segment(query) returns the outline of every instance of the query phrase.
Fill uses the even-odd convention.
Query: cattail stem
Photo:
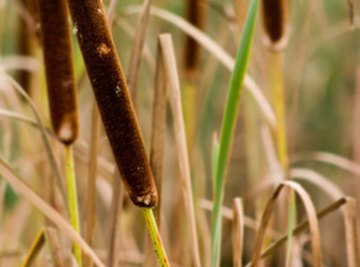
[[[75,231],[80,232],[79,214],[78,209],[77,191],[76,182],[75,172],[74,168],[73,153],[71,146],[65,145],[65,162],[66,176],[68,199],[68,205],[70,220],[71,224]],[[74,254],[79,266],[82,266],[82,257],[80,248],[78,245],[74,245]]]
[[[286,113],[284,91],[282,69],[282,53],[270,53],[271,60],[270,77],[271,89],[273,101],[277,122],[276,137],[276,148],[279,162],[285,173],[288,166],[288,156],[286,128]]]
[[[151,208],[145,208],[147,207],[143,208],[142,209],[148,231],[148,232],[153,244],[153,246],[157,255],[158,262],[161,267],[165,267],[170,266],[167,257],[159,232],[157,227],[155,218],[153,212]]]

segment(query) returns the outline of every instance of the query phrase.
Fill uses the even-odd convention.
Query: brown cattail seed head
[[[39,0],[40,19],[41,27],[41,33],[44,55],[47,85],[50,108],[51,120],[54,131],[59,140],[65,144],[70,144],[75,141],[78,135],[78,120],[77,103],[73,70],[72,59],[72,50],[70,34],[70,29],[68,12],[65,1],[61,0]]]
[[[93,88],[100,113],[115,159],[121,175],[131,199],[135,205],[145,207],[154,207],[157,203],[157,192],[154,180],[147,157],[143,141],[128,90],[124,75],[120,65],[115,47],[106,20],[104,8],[101,0],[68,0],[70,10],[74,24],[77,30],[76,32],[89,77]]]
[[[205,26],[205,18],[206,4],[199,0],[187,0],[187,18],[190,23],[199,29],[203,30]],[[199,59],[200,46],[191,36],[187,36],[186,40],[185,49],[185,69],[188,75],[192,76],[196,70]]]
[[[287,43],[288,39],[288,0],[262,0],[263,22],[264,29],[265,35],[265,44],[270,48],[277,51],[284,49]]]

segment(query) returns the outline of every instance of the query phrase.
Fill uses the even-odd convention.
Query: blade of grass
[[[71,255],[71,254],[66,252],[63,247],[60,243],[57,232],[55,229],[50,227],[46,227],[44,230],[45,237],[46,239],[46,243],[48,244],[54,267],[65,267],[70,265]]]
[[[294,228],[296,219],[296,201],[294,192],[291,190],[289,199],[290,197],[289,212],[288,217],[287,238],[286,260],[286,266],[289,267],[291,266],[292,262],[292,253],[293,237],[292,232]]]
[[[234,132],[237,115],[238,112],[243,83],[250,53],[250,49],[255,26],[257,12],[259,4],[259,0],[253,0],[250,5],[243,33],[238,49],[234,69],[231,77],[230,86],[226,100],[225,109],[221,128],[219,152],[219,159],[216,163],[215,181],[214,186],[218,195],[214,196],[215,201],[212,215],[211,238],[211,256],[212,254],[211,266],[216,267],[220,265],[221,237],[222,224],[221,219],[221,208],[224,196],[225,174]]]
[[[151,131],[150,152],[150,164],[155,180],[158,192],[159,199],[157,207],[154,209],[154,213],[159,229],[161,230],[162,187],[163,175],[164,154],[166,119],[166,77],[164,74],[164,67],[161,58],[161,49],[158,44],[157,57],[157,61],[155,79],[152,121]],[[145,245],[145,257],[144,266],[154,266],[155,261],[151,247],[150,240],[146,238]]]
[[[328,152],[313,152],[309,153],[305,153],[301,154],[295,156],[292,163],[296,163],[308,160],[318,161],[324,163],[330,164],[342,169],[346,170],[356,175],[360,176],[360,164],[356,163],[356,162],[342,156],[338,155]]]
[[[150,15],[156,16],[176,26],[180,29],[185,32],[195,40],[198,42],[224,65],[228,70],[233,71],[235,64],[234,59],[221,47],[218,44],[205,34],[180,17],[173,14],[163,9],[155,7],[152,7],[150,11]],[[276,124],[276,119],[273,111],[269,103],[260,89],[255,82],[249,75],[245,75],[244,83],[246,88],[249,92],[254,98],[258,104],[261,110],[264,117],[269,123],[274,128]],[[123,10],[127,14],[137,14],[141,12],[141,6],[133,6]]]
[[[241,198],[235,198],[233,201],[233,232],[232,236],[233,246],[233,262],[234,262],[233,266],[236,267],[242,267],[242,261],[244,237],[244,217],[243,204]]]
[[[244,226],[245,226],[250,229],[256,231],[259,227],[259,223],[255,220],[254,219],[249,217],[249,216],[244,215],[243,222],[244,220]],[[231,220],[234,218],[233,209],[226,207],[223,206],[221,209],[221,215],[225,218]],[[209,200],[205,199],[201,199],[199,203],[199,207],[206,210],[211,211],[213,208],[213,202]],[[271,239],[275,239],[281,237],[280,233],[279,233],[273,229],[270,228],[267,233]]]
[[[322,267],[322,257],[320,241],[320,236],[318,220],[316,214],[316,212],[310,197],[306,191],[298,184],[294,182],[290,181],[284,181],[278,186],[271,197],[268,201],[264,212],[262,217],[259,229],[257,235],[251,261],[251,266],[257,267],[259,263],[262,245],[264,238],[266,229],[271,217],[276,200],[279,196],[282,190],[286,187],[293,189],[299,196],[304,205],[309,220],[310,232],[310,236],[312,245],[313,261],[313,265],[316,267]]]
[[[56,225],[61,229],[66,236],[78,244],[85,254],[89,255],[95,264],[100,267],[105,267],[105,265],[103,264],[95,253],[81,237],[57,211],[49,205],[30,188],[21,178],[17,176],[11,168],[4,160],[0,158],[0,172],[2,175],[17,192],[25,197],[29,201],[38,209],[42,212],[42,214],[52,221]]]
[[[90,150],[89,157],[87,186],[86,195],[86,210],[85,239],[90,246],[92,246],[93,240],[93,234],[95,226],[96,208],[96,189],[97,167],[97,156],[99,148],[100,124],[100,117],[98,109],[96,104],[94,100],[92,107],[91,127],[90,142]],[[84,266],[91,266],[91,264],[88,257],[84,257]]]
[[[121,183],[121,179],[119,171],[116,168],[114,176],[114,180],[115,182],[112,187],[113,191],[111,205],[110,221],[109,236],[109,242],[107,260],[107,267],[111,267],[116,266],[117,260],[117,247],[119,235],[119,225],[120,217],[123,213],[122,211],[123,206],[124,192],[124,186],[116,186]]]
[[[141,57],[145,40],[145,36],[148,23],[149,19],[149,12],[152,4],[152,0],[144,0],[143,9],[138,19],[138,23],[133,46],[131,54],[128,72],[127,79],[128,84],[134,104],[136,107],[137,86],[139,71],[140,69]]]
[[[340,198],[344,196],[345,194],[343,193],[341,189],[328,179],[317,172],[314,171],[310,169],[302,168],[292,168],[289,172],[291,179],[298,179],[306,181],[314,185],[319,189],[325,192],[328,196],[335,201],[335,200]]]
[[[317,218],[320,219],[324,218],[325,216],[338,209],[346,203],[346,199],[345,198],[341,198],[319,212],[317,214]],[[271,254],[284,243],[285,243],[288,237],[286,233],[285,235],[284,235],[280,238],[269,245],[266,249],[261,252],[260,259],[262,259],[266,257]],[[292,232],[292,235],[296,235],[309,228],[309,219],[307,219],[302,222],[296,226]],[[251,267],[252,265],[250,261],[249,263],[245,265],[247,267]]]
[[[357,212],[356,202],[354,199],[350,198],[346,198],[346,201],[344,215],[345,230],[346,242],[347,251],[348,265],[350,267],[355,267],[360,266],[360,260],[358,240],[357,221],[356,211]]]
[[[23,97],[24,97],[29,104],[35,116],[36,121],[39,126],[41,135],[46,151],[48,155],[50,164],[53,172],[54,172],[55,178],[57,184],[63,199],[64,203],[67,203],[67,200],[64,187],[61,181],[62,181],[59,169],[55,159],[55,157],[46,133],[46,130],[42,122],[38,111],[34,103],[26,93],[16,81],[4,72],[0,71],[0,77],[2,77],[6,80],[10,82],[17,92]]]
[[[180,90],[180,85],[177,68],[176,67],[176,59],[172,39],[170,34],[161,34],[159,38],[162,54],[162,59],[164,62],[164,69],[167,77],[170,103],[174,118],[175,137],[178,156],[179,154],[179,162],[180,176],[183,184],[182,188],[188,220],[188,225],[190,229],[189,234],[191,242],[190,245],[190,250],[192,253],[194,265],[198,267],[201,266],[197,231],[196,226],[196,221],[192,191],[191,177],[190,170],[190,165],[188,155],[184,122],[182,108]]]

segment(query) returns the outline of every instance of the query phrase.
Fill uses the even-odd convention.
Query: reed
[[[64,1],[60,0],[40,0],[39,5],[42,43],[43,47],[48,96],[50,108],[51,121],[54,132],[57,137],[65,146],[65,162],[68,203],[68,207],[71,224],[76,231],[80,233],[80,228],[78,206],[75,172],[71,145],[77,138],[79,129],[78,122],[78,117],[77,98],[75,90],[75,85],[74,72],[72,62],[72,50],[68,10]],[[82,266],[82,259],[80,247],[77,245],[74,246],[74,253],[79,265]]]
[[[138,123],[130,97],[128,87],[121,67],[110,31],[109,26],[106,20],[104,7],[102,1],[98,0],[93,1],[69,0],[68,3],[82,54],[95,96],[105,130],[109,140],[113,154],[122,178],[132,202],[137,206],[142,207],[150,236],[152,238],[155,250],[158,252],[158,259],[159,263],[168,262],[161,240],[155,221],[151,219],[152,213],[152,208],[156,206],[158,197],[154,179],[152,174]]]
[[[157,194],[154,180],[152,175],[138,124],[132,103],[131,102],[126,82],[106,20],[104,8],[102,2],[98,0],[94,1],[90,1],[68,0],[69,5],[75,29],[88,74],[93,88],[100,113],[116,162],[131,199],[135,205],[142,207],[152,207],[156,206],[157,200]]]

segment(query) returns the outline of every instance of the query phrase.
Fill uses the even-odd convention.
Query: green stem
[[[170,267],[169,263],[163,244],[158,230],[153,212],[151,208],[144,207],[142,209],[144,216],[146,224],[147,229],[153,244],[154,249],[157,256],[158,262],[160,266],[161,267]]]
[[[273,102],[277,121],[276,137],[276,147],[278,159],[283,170],[285,175],[288,167],[288,154],[286,132],[285,104],[282,70],[282,53],[271,53],[271,86]]]
[[[72,226],[76,232],[80,233],[79,215],[78,208],[77,194],[76,181],[74,165],[72,147],[69,145],[65,145],[65,162],[66,176],[68,196],[68,205],[70,220]],[[82,266],[82,261],[81,250],[79,246],[75,244],[73,249],[75,257],[80,267]]]

